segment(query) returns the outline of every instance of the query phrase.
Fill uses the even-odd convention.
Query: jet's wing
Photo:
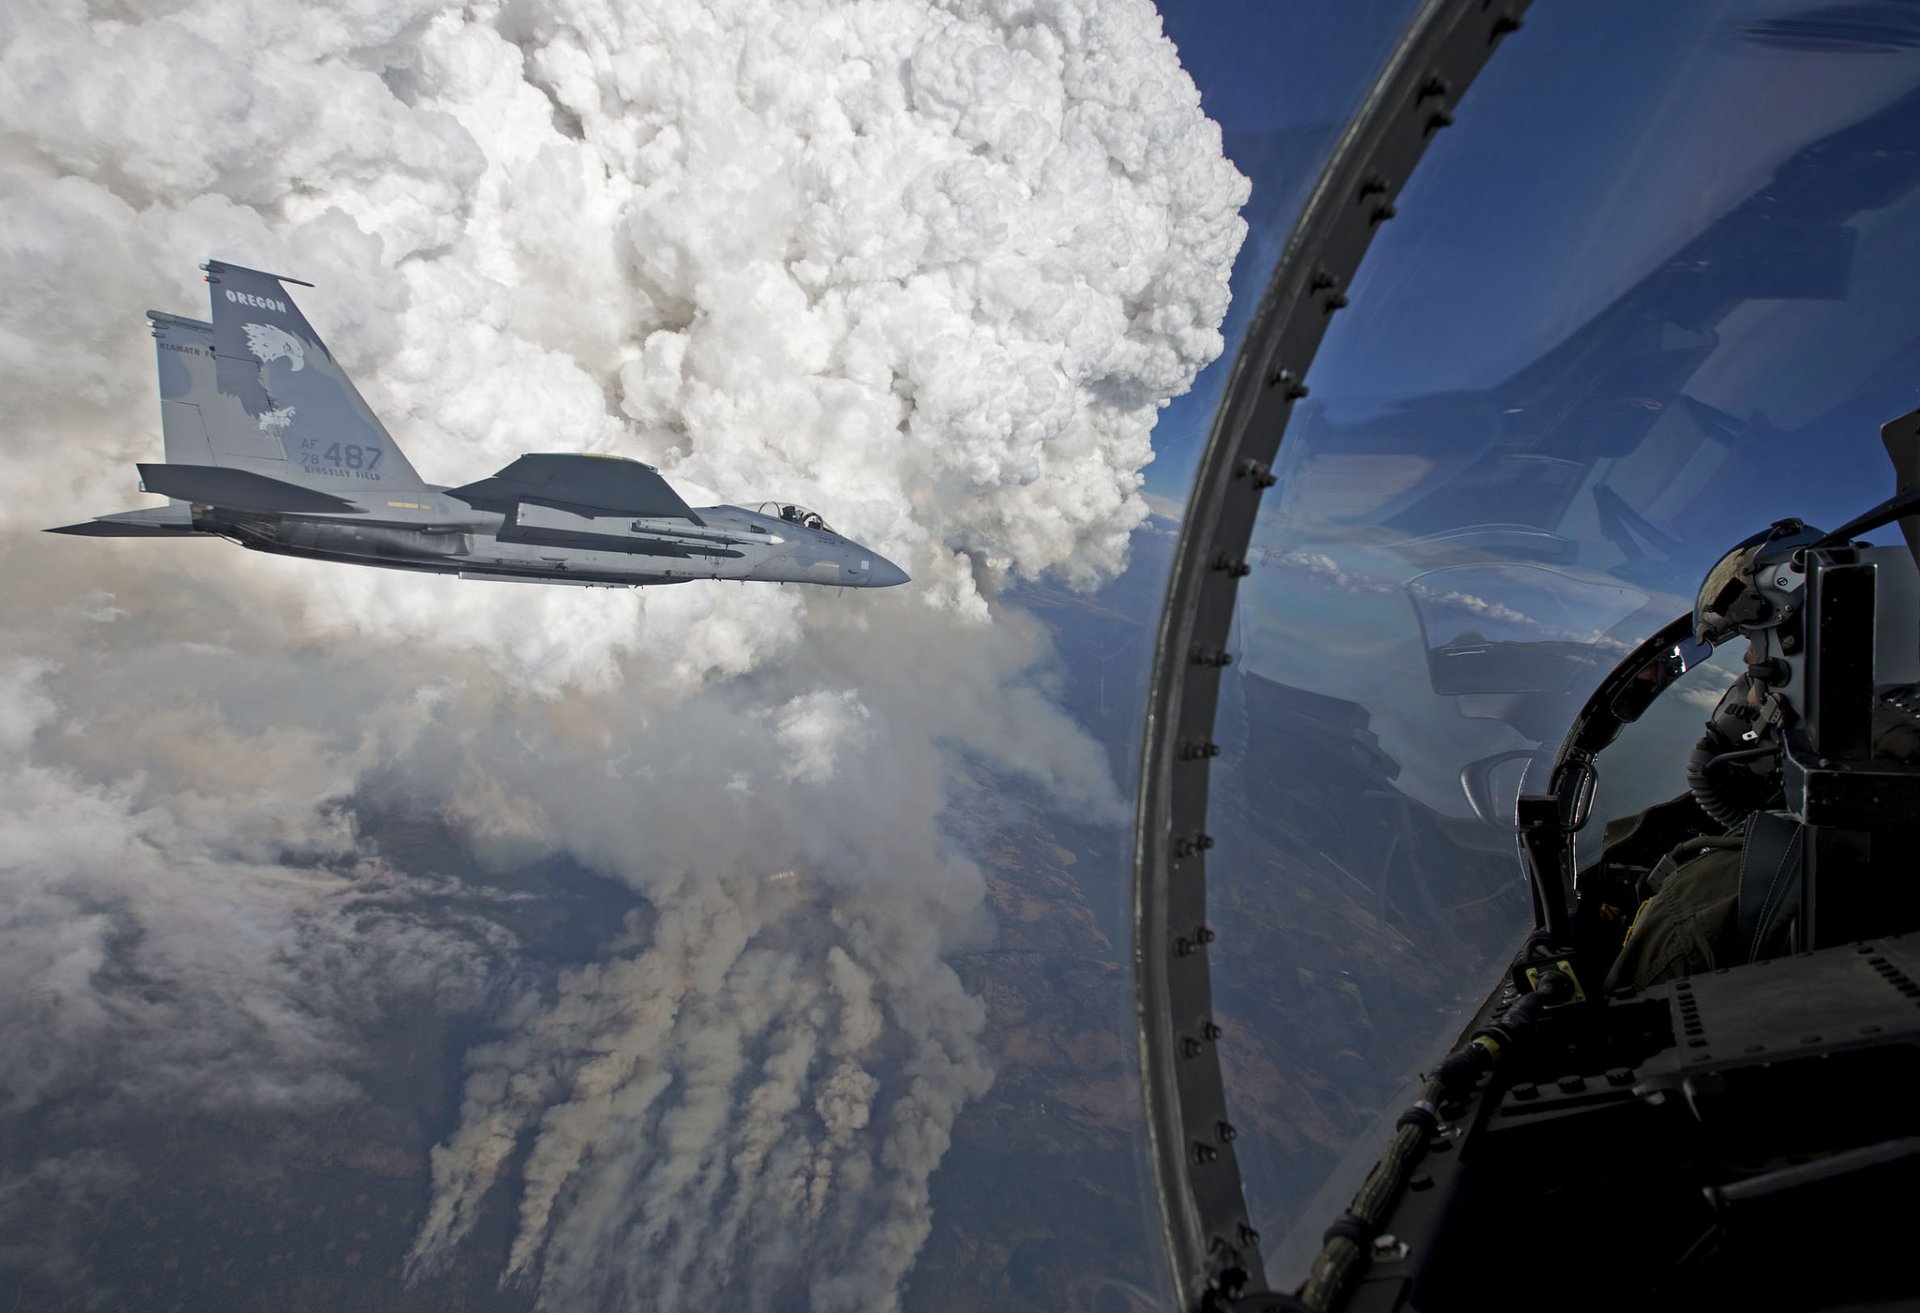
[[[586,454],[548,454],[526,454],[489,478],[447,490],[447,494],[478,508],[513,516],[515,504],[523,502],[589,516],[604,515],[683,519],[699,526],[702,522],[655,468],[623,457]]]

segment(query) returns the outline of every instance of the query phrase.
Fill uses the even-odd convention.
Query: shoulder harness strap
[[[1792,818],[1758,810],[1747,819],[1740,867],[1737,923],[1744,960],[1753,961],[1790,951],[1789,931],[1801,912],[1804,827]]]

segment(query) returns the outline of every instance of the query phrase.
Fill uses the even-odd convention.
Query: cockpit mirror
[[[1527,772],[1537,754],[1537,749],[1511,749],[1492,754],[1467,763],[1461,768],[1459,777],[1462,790],[1475,817],[1485,825],[1510,833],[1516,833],[1516,804]]]

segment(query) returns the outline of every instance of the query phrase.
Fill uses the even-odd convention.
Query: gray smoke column
[[[980,1008],[946,963],[955,947],[987,942],[980,871],[942,832],[957,753],[1091,818],[1120,818],[1102,753],[1044,694],[1045,637],[995,594],[1013,576],[1095,585],[1123,566],[1156,411],[1216,355],[1245,192],[1150,6],[1134,0],[466,4],[259,1],[231,6],[48,4],[0,9],[1,376],[0,603],[23,618],[0,639],[0,730],[13,763],[0,811],[0,1037],[49,1061],[0,1080],[9,1109],[93,1098],[108,1141],[114,1089],[293,1109],[359,1097],[365,1026],[389,1008],[426,1005],[487,1015],[499,1036],[471,1053],[458,1126],[433,1153],[434,1194],[412,1258],[417,1280],[454,1259],[483,1208],[518,1217],[502,1279],[534,1283],[546,1307],[673,1307],[808,1294],[815,1308],[891,1308],[929,1226],[928,1187],[960,1108],[991,1081]],[[159,453],[145,306],[201,314],[207,255],[310,278],[300,301],[426,478],[459,483],[532,450],[612,450],[658,463],[692,502],[799,499],[912,571],[912,588],[871,596],[699,584],[628,594],[470,584],[256,557],[210,544],[48,540],[33,530],[134,503],[131,464]],[[460,916],[427,909],[439,885],[372,860],[355,832],[355,802],[379,795],[433,810],[502,861],[561,851],[634,886],[646,902],[591,963],[558,973],[524,957],[469,890]]]

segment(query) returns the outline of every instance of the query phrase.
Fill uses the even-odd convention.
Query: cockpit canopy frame
[[[764,501],[756,507],[756,513],[781,520],[801,527],[830,533],[835,532],[820,513],[797,503],[774,501]]]
[[[1217,1054],[1206,918],[1208,763],[1220,750],[1212,739],[1221,671],[1233,658],[1226,648],[1261,493],[1276,482],[1270,465],[1297,400],[1308,392],[1302,380],[1382,220],[1438,129],[1453,122],[1453,109],[1504,35],[1518,27],[1527,0],[1492,6],[1472,0],[1434,0],[1402,38],[1325,168],[1274,271],[1215,417],[1185,516],[1156,647],[1144,728],[1134,836],[1133,934],[1143,1100],[1164,1242],[1179,1305],[1187,1310],[1258,1298],[1269,1289],[1242,1182]]]

